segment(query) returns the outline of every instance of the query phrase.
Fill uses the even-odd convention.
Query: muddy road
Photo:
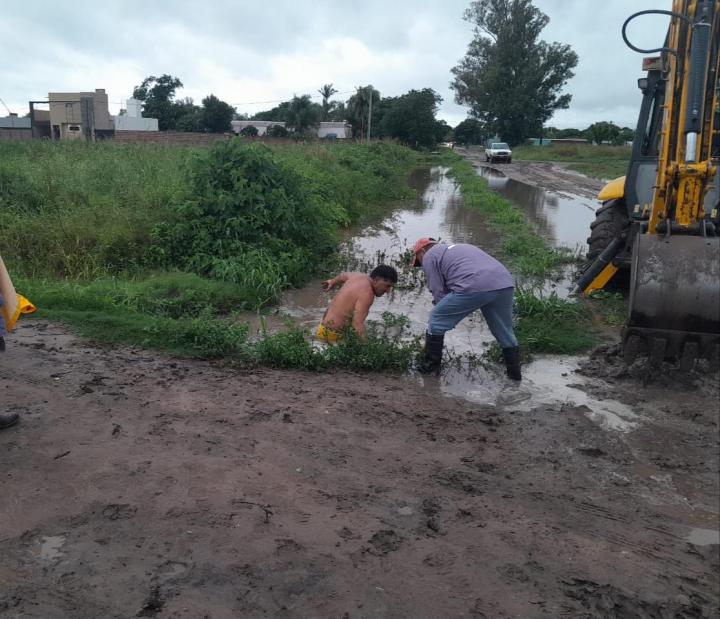
[[[631,426],[613,426],[591,416],[588,406],[557,402],[517,412],[445,397],[432,384],[420,389],[416,379],[342,373],[323,376],[267,370],[240,372],[130,349],[106,350],[84,344],[56,325],[25,321],[4,360],[0,380],[4,408],[22,412],[22,424],[0,433],[1,499],[0,510],[0,615],[4,617],[152,617],[711,617],[718,597],[717,470],[717,410],[708,405],[713,395],[690,386],[674,394],[652,386],[639,391],[632,377],[620,375],[617,386],[578,373],[569,379],[601,398],[611,394],[636,410]]]
[[[561,195],[565,194],[578,195],[588,199],[594,200],[605,183],[600,180],[591,178],[570,170],[561,162],[526,161],[514,160],[511,164],[487,163],[483,151],[474,149],[456,148],[456,152],[475,165],[499,170],[508,178],[534,187]]]
[[[25,319],[0,358],[0,406],[23,416],[19,426],[0,432],[0,617],[75,618],[120,617],[327,617],[338,618],[539,617],[700,618],[717,616],[719,595],[718,378],[705,375],[665,376],[649,384],[642,366],[624,367],[611,344],[587,358],[541,357],[526,368],[522,386],[510,385],[495,365],[446,372],[440,379],[345,373],[318,374],[267,370],[241,371],[129,348],[106,349],[81,341],[60,325]],[[447,176],[439,170],[425,176],[423,198],[351,240],[361,254],[401,251],[406,237],[433,226],[449,238],[480,243],[487,229],[463,208]],[[585,219],[582,196],[544,191],[520,206],[535,213],[538,230],[558,241],[561,199],[572,199]],[[374,311],[405,311],[415,329],[422,329],[430,299],[422,289],[407,289],[384,301]],[[301,324],[314,324],[326,300],[314,286],[286,297],[282,310]],[[477,350],[487,338],[485,325],[479,319],[454,332],[448,343],[457,350]]]

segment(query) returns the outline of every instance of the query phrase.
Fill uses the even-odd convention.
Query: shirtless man
[[[317,338],[330,343],[337,342],[342,335],[341,331],[349,324],[361,338],[365,336],[365,321],[376,296],[380,297],[391,290],[397,282],[398,277],[395,269],[386,265],[379,265],[368,275],[361,273],[343,273],[322,283],[323,290],[331,290],[338,286],[342,287],[338,294],[334,297],[326,311],[316,333]]]

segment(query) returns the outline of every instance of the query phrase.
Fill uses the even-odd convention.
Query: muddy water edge
[[[404,256],[416,238],[429,235],[449,242],[476,244],[492,254],[497,252],[499,240],[478,211],[464,207],[460,189],[444,167],[437,166],[417,170],[409,180],[418,198],[399,205],[384,219],[352,231],[344,242],[341,252],[346,257],[348,269],[366,271],[381,262],[403,265]],[[507,382],[501,367],[491,363],[447,363],[441,378],[434,380],[412,375],[407,378],[422,383],[427,387],[475,402],[492,403],[498,407],[515,406],[521,401],[525,407],[549,401],[568,400],[588,401],[575,390],[565,389],[565,377],[577,368],[580,358],[541,356],[525,367],[526,378],[521,389]],[[524,212],[535,229],[551,245],[569,247],[584,252],[584,236],[594,215],[591,201],[578,195],[553,193],[507,178],[498,170],[477,165],[478,173],[488,179],[490,187],[509,199]],[[372,307],[369,319],[379,321],[385,312],[407,316],[412,334],[423,335],[432,305],[432,299],[419,270],[405,269],[401,276],[401,283],[392,294],[378,299]],[[318,280],[301,289],[287,292],[278,311],[309,331],[315,327],[331,297],[322,291]],[[447,356],[451,359],[465,354],[480,360],[493,339],[480,312],[464,320],[446,336]],[[572,287],[571,268],[555,273],[555,278],[541,283],[542,292],[567,297]],[[592,414],[616,414],[609,411],[607,404],[595,403]],[[529,282],[517,277],[519,284],[538,286],[538,281]],[[630,417],[629,410],[620,414]]]

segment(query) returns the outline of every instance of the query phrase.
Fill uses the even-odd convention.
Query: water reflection
[[[554,246],[564,246],[584,252],[590,225],[594,219],[597,205],[594,201],[578,195],[564,193],[558,194],[508,178],[500,171],[484,166],[476,166],[477,173],[487,179],[491,188],[510,200],[525,211],[538,233]]]
[[[445,168],[434,167],[411,176],[411,185],[418,191],[418,198],[408,203],[381,222],[358,231],[344,243],[343,253],[350,257],[350,267],[364,262],[367,270],[380,260],[387,262],[399,260],[416,239],[423,236],[432,236],[453,242],[467,242],[483,247],[492,253],[498,238],[491,233],[477,212],[463,207],[459,190]],[[400,285],[392,294],[376,300],[369,315],[369,320],[380,320],[384,312],[407,315],[413,333],[424,334],[428,316],[432,308],[431,295],[424,287],[421,270],[411,270],[402,275],[406,287]],[[281,309],[308,328],[316,325],[332,295],[322,292],[319,279],[300,290],[287,291],[283,299]],[[447,346],[460,353],[471,352],[481,354],[493,339],[480,313],[461,322],[446,338]]]
[[[445,168],[435,167],[414,174],[410,182],[418,192],[418,198],[404,203],[388,217],[373,225],[352,232],[342,248],[350,266],[359,265],[366,271],[380,260],[387,262],[399,259],[418,237],[435,236],[447,241],[472,243],[494,253],[499,239],[490,231],[477,210],[463,207],[459,190]],[[629,410],[613,401],[592,402],[584,392],[567,386],[567,377],[577,366],[577,358],[542,357],[524,369],[526,377],[520,386],[510,383],[499,365],[490,363],[472,367],[447,363],[441,379],[410,374],[405,378],[429,389],[434,389],[472,401],[495,405],[500,409],[527,410],[544,402],[571,401],[587,405],[587,416],[606,429],[614,431],[631,431],[636,423]],[[492,188],[506,196],[527,212],[531,221],[550,243],[574,247],[582,243],[594,215],[594,205],[579,196],[561,196],[530,187],[483,167]],[[369,315],[370,320],[379,320],[385,311],[408,316],[412,333],[423,334],[432,307],[430,294],[424,287],[420,270],[406,270],[402,275],[402,284],[392,294],[376,300]],[[321,280],[316,280],[299,290],[288,291],[282,300],[281,311],[292,316],[299,325],[312,329],[318,324],[332,295],[321,291]],[[464,320],[446,335],[447,356],[470,353],[481,357],[493,339],[480,312]],[[561,284],[546,282],[543,290],[566,295],[572,283],[568,272]]]

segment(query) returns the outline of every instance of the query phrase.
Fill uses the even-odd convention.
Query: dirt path
[[[461,148],[455,148],[456,152],[476,165],[491,167],[500,171],[509,178],[534,186],[563,195],[572,194],[594,199],[605,183],[600,180],[591,178],[567,169],[565,164],[558,162],[527,161],[515,160],[510,164],[490,164],[486,162],[484,154],[480,151]]]
[[[3,408],[22,412],[20,425],[0,434],[0,616],[52,618],[129,617],[430,617],[712,617],[718,601],[718,449],[717,384],[643,388],[608,351],[587,366],[592,377],[568,376],[601,398],[611,394],[637,410],[634,428],[615,431],[591,419],[585,407],[558,403],[512,413],[448,398],[409,379],[344,373],[324,376],[268,370],[242,372],[131,349],[107,350],[86,345],[57,325],[25,321],[1,361],[0,388]]]

